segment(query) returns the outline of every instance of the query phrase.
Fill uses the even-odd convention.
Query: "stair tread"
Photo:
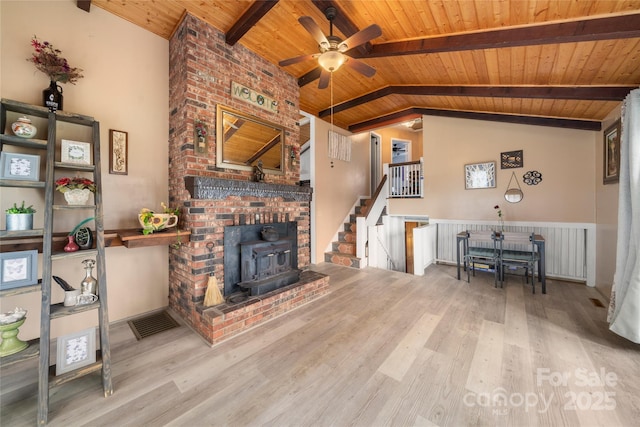
[[[360,258],[354,255],[344,253],[335,251],[327,251],[329,252],[325,252],[325,254],[335,255],[347,257],[348,258],[360,260]]]

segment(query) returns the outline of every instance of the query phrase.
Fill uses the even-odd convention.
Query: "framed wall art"
[[[11,153],[3,151],[0,155],[0,174],[2,179],[32,181],[39,181],[40,161],[40,156],[36,155],[31,155],[19,153]]]
[[[96,337],[95,326],[66,336],[58,337],[57,344],[56,375],[60,375],[73,370],[92,364],[96,362]]]
[[[500,158],[501,162],[501,169],[519,168],[523,167],[523,150],[515,150],[517,151],[502,152]]]
[[[496,161],[470,164],[465,165],[465,189],[471,189],[496,188]]]
[[[10,289],[37,284],[37,262],[38,250],[30,250],[24,251],[0,253],[0,290]]]
[[[123,131],[115,130],[110,129],[109,132],[109,173],[113,174],[128,175],[128,133]]]
[[[604,169],[603,184],[609,184],[619,182],[620,160],[620,144],[621,122],[620,118],[604,131],[604,150],[603,163]]]
[[[91,143],[76,141],[61,139],[61,162],[85,165],[91,165]]]

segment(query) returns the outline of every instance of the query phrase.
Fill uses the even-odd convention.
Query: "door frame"
[[[370,196],[373,196],[382,178],[382,161],[381,157],[382,153],[382,138],[380,134],[373,132],[369,132],[370,146]],[[377,140],[377,144],[373,143]]]
[[[397,138],[391,138],[390,149],[390,164],[394,164],[394,156],[393,155],[394,149],[394,144],[402,145],[406,147],[406,157],[407,157],[405,161],[407,162],[411,161],[412,156],[411,145],[412,140],[408,140]],[[404,163],[402,162],[395,162],[396,163]]]

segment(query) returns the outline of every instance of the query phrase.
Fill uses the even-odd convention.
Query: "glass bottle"
[[[81,283],[81,291],[82,295],[87,295],[89,294],[98,295],[98,284],[97,279],[92,276],[92,270],[95,265],[95,260],[91,259],[86,259],[81,262],[85,265],[86,276]]]

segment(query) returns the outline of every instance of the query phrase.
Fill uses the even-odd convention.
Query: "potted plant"
[[[31,205],[26,208],[24,200],[19,207],[15,202],[12,207],[6,209],[6,231],[27,230],[31,230],[33,227],[33,215],[36,211]]]
[[[147,208],[143,208],[138,215],[139,222],[142,227],[143,234],[146,235],[169,228],[176,226],[178,222],[178,215],[181,209],[177,208],[171,208],[167,206],[162,201],[161,205],[163,209],[163,213],[156,213]]]
[[[89,199],[90,193],[95,193],[96,187],[95,183],[90,179],[79,177],[70,178],[66,177],[62,177],[55,181],[56,190],[63,193],[65,199],[69,205],[85,205]]]

